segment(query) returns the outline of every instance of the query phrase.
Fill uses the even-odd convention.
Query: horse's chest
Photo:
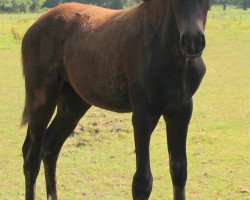
[[[159,109],[164,111],[173,110],[181,106],[191,99],[193,94],[194,94],[195,90],[198,86],[198,81],[196,80],[192,80],[192,74],[184,72],[185,73],[176,74],[178,73],[171,74],[167,74],[164,76],[157,76],[161,78],[153,78],[150,82],[151,85],[147,95],[148,97],[149,102],[153,104]]]
[[[164,102],[163,103],[164,107],[173,107],[178,106],[184,103],[189,99],[191,98],[190,89],[190,87],[188,83],[184,77],[180,77],[179,79],[171,79],[167,81],[163,81],[162,91],[163,91],[161,98]]]

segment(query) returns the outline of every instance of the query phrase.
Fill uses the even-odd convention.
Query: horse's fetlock
[[[152,174],[150,173],[145,175],[141,175],[141,176],[136,173],[134,176],[133,181],[132,189],[133,197],[134,200],[144,200],[148,199],[152,190],[153,180]]]

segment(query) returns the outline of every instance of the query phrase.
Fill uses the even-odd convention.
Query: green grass
[[[207,41],[207,46],[203,56],[207,66],[207,74],[199,90],[194,98],[194,112],[190,127],[188,139],[188,146],[189,176],[187,184],[187,198],[193,200],[250,200],[250,194],[240,192],[242,188],[250,189],[250,100],[250,11],[243,11],[230,8],[224,13],[220,8],[216,7],[210,12],[206,31]],[[61,200],[76,199],[93,199],[118,200],[131,199],[131,182],[135,167],[135,161],[133,137],[131,122],[131,114],[116,114],[96,108],[92,108],[81,121],[75,134],[70,137],[65,144],[60,156],[58,164],[58,191]],[[20,48],[21,40],[15,40],[11,28],[22,37],[26,30],[40,14],[30,14],[14,15],[0,14],[0,21],[0,170],[0,200],[15,199],[24,199],[24,179],[22,171],[22,163],[21,148],[25,135],[25,129],[19,129],[20,116],[23,108],[24,90],[20,58]],[[152,200],[172,199],[172,189],[170,177],[168,170],[167,150],[165,138],[165,126],[162,119],[152,137],[151,150],[151,160],[154,179],[154,188],[151,196]],[[37,182],[37,199],[45,199],[45,187],[42,169]]]

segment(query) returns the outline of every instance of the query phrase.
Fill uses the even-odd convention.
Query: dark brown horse
[[[47,199],[57,200],[56,179],[56,164],[60,149],[75,127],[80,119],[92,105],[118,112],[133,112],[132,120],[134,131],[136,154],[136,172],[133,179],[132,192],[134,200],[145,200],[149,198],[152,188],[153,179],[150,168],[149,152],[150,136],[162,114],[167,123],[167,135],[170,169],[174,191],[174,200],[185,200],[185,186],[187,175],[186,142],[187,131],[192,111],[192,97],[199,85],[205,73],[205,66],[200,56],[205,46],[204,28],[209,4],[208,0],[148,0],[130,9],[116,11],[93,6],[71,3],[58,6],[41,17],[28,31],[23,39],[22,48],[23,69],[26,86],[26,101],[22,124],[28,124],[27,135],[23,147],[24,170],[26,185],[26,200],[35,199],[35,184],[42,159],[45,168]],[[57,109],[56,115],[50,124],[49,124],[56,107]]]

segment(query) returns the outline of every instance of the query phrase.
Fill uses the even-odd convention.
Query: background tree
[[[242,5],[243,9],[246,10],[247,10],[248,7],[249,9],[250,5],[250,0],[243,0]]]
[[[38,11],[44,4],[46,0],[31,0],[31,4],[30,9],[32,12]]]
[[[0,10],[8,12],[8,10],[9,12],[12,6],[12,0],[0,0]]]
[[[55,6],[59,4],[61,2],[58,0],[47,0],[44,5],[44,7],[46,7],[50,8]]]
[[[211,7],[213,5],[222,5],[224,10],[226,9],[227,5],[232,5],[236,6],[240,8],[243,8],[245,10],[250,7],[250,0],[210,0]]]
[[[9,12],[26,12],[30,10],[31,0],[0,0],[0,11]]]

